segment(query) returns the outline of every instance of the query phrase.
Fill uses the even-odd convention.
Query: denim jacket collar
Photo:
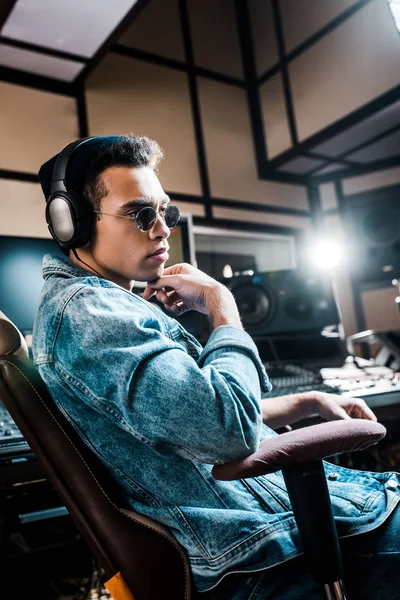
[[[46,281],[50,277],[54,276],[79,277],[89,277],[87,276],[99,277],[98,276],[76,265],[66,256],[62,256],[47,254],[43,257],[42,270],[43,277]]]

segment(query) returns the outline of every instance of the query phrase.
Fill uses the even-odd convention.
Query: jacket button
[[[399,485],[397,481],[393,479],[389,479],[386,484],[388,488],[393,490],[398,488]]]
[[[336,472],[330,472],[328,476],[329,480],[336,480],[338,478],[339,474]]]

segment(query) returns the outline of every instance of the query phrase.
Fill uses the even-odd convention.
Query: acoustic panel
[[[200,204],[187,202],[178,201],[174,199],[173,195],[170,195],[171,202],[179,207],[181,213],[188,213],[195,216],[205,217],[205,209],[204,204]]]
[[[280,72],[275,75],[263,83],[259,88],[266,145],[266,150],[268,158],[270,159],[288,149],[292,146],[283,88],[282,74]]]
[[[233,0],[188,0],[188,4],[195,62],[196,66],[210,69],[234,77],[243,78],[243,71],[235,9]]]
[[[346,179],[343,180],[343,190],[345,194],[354,194],[368,190],[375,189],[400,183],[400,167],[394,167],[392,168],[374,172]]]
[[[234,199],[285,207],[309,210],[306,187],[271,181],[260,180],[257,173],[254,147],[250,123],[246,92],[230,85],[198,77],[200,104],[211,192],[214,197]]]
[[[341,163],[332,162],[327,165],[326,166],[319,169],[313,173],[313,176],[325,175],[331,173],[333,173],[339,171],[344,171],[349,168],[348,166]]]
[[[45,216],[45,199],[39,184],[12,180],[0,179],[0,191],[1,205],[0,212],[1,216],[0,221],[0,235],[47,238],[51,237],[47,227]]]
[[[332,157],[335,157],[349,151],[357,146],[370,140],[375,136],[380,135],[400,123],[400,100],[371,115],[366,119],[348,128],[319,145],[314,147],[313,151]]]
[[[319,186],[319,190],[321,202],[321,207],[323,211],[334,210],[338,209],[338,205],[336,192],[335,187],[333,183],[326,183],[328,184],[323,184]]]
[[[224,219],[243,222],[270,225],[308,230],[312,229],[312,218],[306,217],[264,212],[214,206],[212,210],[214,218]]]
[[[279,59],[277,47],[276,33],[275,31],[271,4],[271,0],[252,0],[247,3],[250,17],[254,56],[256,64],[256,69],[257,75],[261,76],[266,71],[277,63]]]
[[[40,75],[68,82],[72,82],[79,74],[85,65],[83,62],[70,61],[36,52],[26,50],[9,46],[4,44],[0,44],[0,65],[10,68]]]
[[[4,36],[56,50],[74,53],[91,58],[138,0],[113,0],[113,2],[103,2],[100,7],[98,0],[70,0],[66,2],[62,0],[34,0],[18,0],[6,22],[1,32]]]
[[[361,293],[361,300],[367,329],[372,329],[378,331],[400,330],[400,319],[399,306],[396,302],[396,297],[399,296],[399,291],[396,287],[390,286],[390,287],[372,290],[366,290]]]
[[[296,58],[289,64],[289,69],[293,100],[299,139],[303,140],[364,105],[396,86],[400,79],[400,39],[386,2],[375,1],[367,4],[349,19]]]
[[[197,195],[201,194],[195,138],[192,117],[187,74],[167,67],[156,65],[119,55],[109,53],[89,77],[87,84],[87,108],[90,135],[112,135],[132,132],[138,135],[145,135],[156,140],[164,150],[165,157],[160,166],[160,179],[166,190]]]
[[[327,1],[315,0],[280,0],[279,4],[281,9],[283,25],[285,45],[286,52],[289,52],[316,32],[325,26],[340,14],[351,6],[355,4],[356,0],[331,0]]]
[[[298,156],[298,157],[287,162],[282,165],[279,169],[280,171],[294,174],[305,175],[309,174],[312,171],[326,162],[322,159],[316,159],[311,157],[303,156]]]
[[[26,87],[0,82],[1,109],[0,114],[0,168],[24,172],[37,173],[42,163],[46,161],[73,140],[79,137],[76,102],[75,98],[49,93]]]
[[[184,61],[185,57],[178,7],[178,0],[151,0],[142,10],[130,26],[120,38],[117,42],[123,45],[169,58],[177,60]]]
[[[371,162],[394,156],[400,156],[400,127],[398,130],[374,143],[369,145],[362,149],[347,156],[348,159],[363,163]]]

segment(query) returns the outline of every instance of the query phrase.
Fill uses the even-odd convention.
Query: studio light
[[[340,262],[344,253],[338,242],[334,240],[325,239],[317,242],[311,253],[311,260],[322,269],[328,270],[336,267]]]
[[[388,0],[389,7],[392,13],[396,26],[400,33],[400,0]]]

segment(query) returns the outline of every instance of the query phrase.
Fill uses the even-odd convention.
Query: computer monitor
[[[8,318],[12,320],[24,335],[31,333],[35,314],[43,284],[42,271],[42,261],[44,254],[49,253],[64,256],[53,239],[4,236],[0,236],[0,309]]]
[[[168,237],[169,249],[169,259],[166,264],[166,267],[179,263],[185,262],[196,266],[196,260],[192,219],[191,213],[182,213],[178,225],[172,230],[169,239]]]
[[[33,328],[34,317],[43,285],[42,270],[42,261],[44,254],[51,253],[66,258],[53,239],[6,236],[0,236],[0,310],[5,313],[8,318],[12,320],[24,335],[30,334]],[[170,258],[167,264],[173,264],[179,262],[187,262],[195,265],[194,239],[190,214],[183,214],[177,227],[172,231],[169,239],[170,247]]]

